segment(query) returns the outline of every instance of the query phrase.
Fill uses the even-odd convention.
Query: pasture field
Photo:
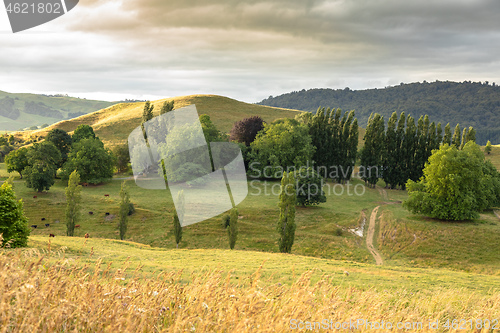
[[[364,195],[354,195],[354,184],[360,194],[363,182],[355,179],[350,187],[328,183],[327,202],[315,207],[297,207],[296,217],[297,227],[292,254],[328,259],[346,260],[362,263],[375,263],[366,245],[366,234],[369,223],[364,224],[363,238],[350,231],[360,227],[375,207],[379,207],[374,242],[383,258],[384,266],[448,268],[458,271],[500,275],[500,221],[492,211],[484,212],[478,220],[458,222],[445,222],[412,215],[401,207],[401,203],[406,197],[406,191],[364,188]],[[248,197],[239,206],[239,233],[236,250],[278,252],[276,224],[278,215],[278,182],[250,181]],[[134,180],[128,180],[131,199],[136,211],[130,218],[126,240],[151,246],[169,249],[175,248],[172,222],[174,209],[169,191],[149,191],[136,186]],[[118,239],[117,217],[120,186],[124,177],[117,177],[107,184],[84,187],[82,191],[81,227],[75,230],[75,235],[80,237],[88,233],[94,238]],[[64,184],[60,180],[46,193],[39,194],[26,187],[23,181],[16,180],[13,186],[18,198],[23,199],[25,211],[31,225],[35,223],[39,227],[32,230],[32,236],[47,237],[51,232],[58,237],[66,234],[64,219],[65,206]],[[180,249],[228,249],[227,233],[222,224],[220,215],[206,221],[183,228],[183,238],[180,244]],[[0,175],[5,175],[4,166],[0,164]],[[45,223],[51,224],[47,229]]]

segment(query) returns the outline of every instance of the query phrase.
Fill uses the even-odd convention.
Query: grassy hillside
[[[259,104],[264,105],[290,108],[307,111],[316,111],[319,106],[340,108],[345,111],[354,109],[358,118],[360,126],[365,127],[370,113],[379,113],[387,120],[394,111],[400,112],[405,111],[406,115],[411,114],[416,120],[422,115],[428,114],[431,121],[442,123],[443,127],[449,122],[453,129],[456,123],[460,123],[461,128],[471,126],[475,127],[477,132],[476,136],[478,144],[485,145],[488,139],[494,144],[500,144],[500,86],[477,82],[442,82],[438,81],[430,83],[425,82],[421,83],[402,84],[397,86],[380,89],[354,90],[346,89],[315,89],[296,91],[263,100]]]
[[[492,211],[485,212],[478,221],[444,222],[411,215],[401,207],[400,202],[406,199],[406,192],[396,190],[368,189],[361,195],[354,195],[354,185],[358,185],[358,193],[361,193],[361,181],[355,179],[351,187],[328,183],[327,202],[317,207],[303,208],[298,206],[296,215],[297,229],[292,254],[323,258],[355,261],[361,263],[374,263],[373,258],[365,245],[368,223],[364,225],[364,237],[359,237],[348,230],[362,226],[364,218],[369,218],[373,209],[379,205],[375,242],[383,257],[385,265],[391,266],[448,268],[456,270],[500,275],[500,263],[497,258],[500,251],[500,221]],[[250,184],[248,197],[238,207],[240,216],[239,223],[240,234],[235,249],[278,253],[277,234],[275,227],[278,216],[278,182],[266,184],[256,181]],[[169,191],[150,191],[137,187],[133,181],[128,182],[132,202],[137,210],[130,218],[126,240],[162,248],[175,248],[172,222],[174,209]],[[122,179],[116,179],[105,185],[84,187],[82,193],[82,219],[75,235],[82,236],[87,232],[96,238],[118,238],[117,220],[120,185]],[[64,223],[65,201],[64,189],[66,185],[59,181],[45,194],[39,194],[27,188],[23,182],[17,181],[14,188],[18,197],[23,199],[26,214],[31,224],[37,224],[38,228],[32,231],[32,236],[47,236],[51,233],[60,236],[67,234]],[[227,233],[221,222],[221,215],[183,229],[183,239],[179,247],[185,249],[228,249]],[[0,170],[0,176],[6,175],[3,166]],[[45,228],[44,223],[49,223],[51,227]]]
[[[112,102],[89,100],[65,96],[51,97],[35,94],[16,93],[16,94],[0,91],[0,130],[14,131],[23,128],[34,126],[40,126],[44,124],[52,124],[63,119],[73,118],[76,113],[85,114],[96,111],[114,104]]]
[[[73,119],[62,121],[46,128],[40,130],[17,134],[25,137],[34,136],[44,136],[53,128],[59,128],[69,132],[74,131],[79,124],[87,124],[92,126],[99,137],[103,140],[106,145],[111,146],[125,143],[130,133],[138,126],[140,126],[144,103],[121,103],[96,112]],[[258,115],[262,117],[265,121],[270,122],[278,118],[293,117],[301,111],[278,108],[268,107],[240,102],[229,98],[213,95],[192,95],[172,98],[175,102],[175,108],[183,107],[188,105],[195,104],[199,114],[208,114],[219,129],[225,132],[229,132],[234,122],[250,116]],[[172,99],[164,99],[151,102],[155,105],[154,116],[158,115],[162,105],[165,101],[169,101]]]

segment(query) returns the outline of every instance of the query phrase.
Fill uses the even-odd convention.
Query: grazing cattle
[[[50,224],[46,223],[45,226],[46,227],[50,227]]]
[[[80,225],[75,225],[75,228],[80,228]]]
[[[49,234],[49,237],[55,237],[55,235],[53,234]]]
[[[108,197],[109,197],[109,194],[106,194],[103,196]]]
[[[89,215],[93,215],[94,214],[93,211],[89,211]]]
[[[45,221],[47,219],[45,218],[41,218],[41,221]]]
[[[31,225],[32,228],[36,229],[37,227],[37,225]]]
[[[90,237],[88,233],[86,233],[84,237],[87,238],[89,238]]]
[[[88,186],[89,184],[85,182],[81,184],[84,186]]]
[[[35,199],[38,197],[36,195],[32,197]]]
[[[108,212],[106,212],[105,215],[108,216],[111,214]]]

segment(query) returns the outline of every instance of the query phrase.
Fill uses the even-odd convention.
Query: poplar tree
[[[396,168],[395,173],[396,171],[396,185],[402,188],[408,179],[406,175],[407,164],[406,155],[407,155],[406,148],[405,128],[406,118],[405,112],[401,112],[396,131],[396,142],[397,152],[396,157],[397,161]]]
[[[295,220],[295,213],[296,195],[295,180],[292,172],[284,172],[282,177],[279,198],[279,202],[280,214],[277,228],[279,233],[279,250],[283,253],[290,253],[294,242],[295,232],[296,227]]]
[[[227,227],[229,244],[231,250],[234,249],[237,240],[238,232],[238,228],[237,224],[238,220],[238,212],[237,208],[233,208],[232,210],[231,208],[229,225],[228,229]]]
[[[146,101],[145,105],[144,106],[142,118],[142,124],[152,119],[153,117],[153,113],[154,105],[151,104],[150,101]]]
[[[457,149],[460,148],[461,144],[461,140],[460,137],[461,133],[459,124],[457,124],[455,128],[454,133],[452,139],[452,143]]]
[[[468,128],[466,127],[463,129],[461,142],[460,149],[461,151],[465,145],[467,141],[468,135]]]
[[[485,147],[485,151],[489,156],[492,150],[492,146],[490,141],[488,140],[486,145]]]
[[[443,144],[446,144],[451,145],[452,141],[452,137],[450,124],[448,122],[447,125],[445,127],[444,133]]]
[[[128,192],[128,188],[126,185],[126,181],[123,181],[121,187],[120,195],[119,218],[119,227],[120,239],[123,240],[125,236],[128,226],[128,218],[130,207],[130,197]]]
[[[386,187],[395,188],[397,181],[397,169],[399,150],[397,146],[396,121],[397,123],[397,113],[394,111],[388,121],[387,128],[385,136],[385,148],[383,154],[384,165],[382,173],[385,184],[386,182]]]
[[[173,219],[174,234],[176,243],[176,248],[178,248],[180,241],[181,243],[182,237],[182,226],[180,223],[180,221],[178,213],[181,214],[181,218],[183,218],[184,214],[184,207],[185,201],[184,194],[183,190],[182,190],[178,192],[178,194],[177,201],[179,209],[175,211]]]
[[[71,173],[69,177],[68,186],[65,191],[66,199],[67,203],[66,210],[66,218],[67,236],[73,236],[75,227],[80,218],[80,210],[81,192],[82,186],[78,185],[80,181],[80,176],[76,170]]]
[[[160,110],[160,115],[162,115],[171,111],[174,109],[174,100],[169,101],[171,102],[165,101],[163,104]]]

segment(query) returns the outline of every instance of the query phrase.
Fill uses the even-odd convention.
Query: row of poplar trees
[[[327,172],[327,178],[331,178],[340,183],[350,180],[357,156],[358,137],[359,135],[358,122],[353,111],[345,112],[341,118],[342,113],[341,109],[327,109],[320,107],[308,123],[309,127],[309,133],[312,139],[312,143],[316,148],[313,159],[316,163],[316,167],[325,167]]]
[[[373,187],[379,178],[383,179],[387,187],[393,189],[398,188],[405,189],[405,185],[408,180],[418,181],[423,174],[423,168],[434,149],[438,149],[441,144],[454,145],[461,150],[467,141],[475,141],[476,132],[473,127],[465,128],[461,131],[459,124],[456,125],[453,136],[449,122],[445,127],[443,136],[441,123],[430,122],[428,115],[421,116],[416,123],[413,117],[402,112],[399,117],[395,111],[389,118],[386,129],[383,116],[376,114],[372,114],[369,119],[365,135],[365,145],[360,154],[360,177]]]

